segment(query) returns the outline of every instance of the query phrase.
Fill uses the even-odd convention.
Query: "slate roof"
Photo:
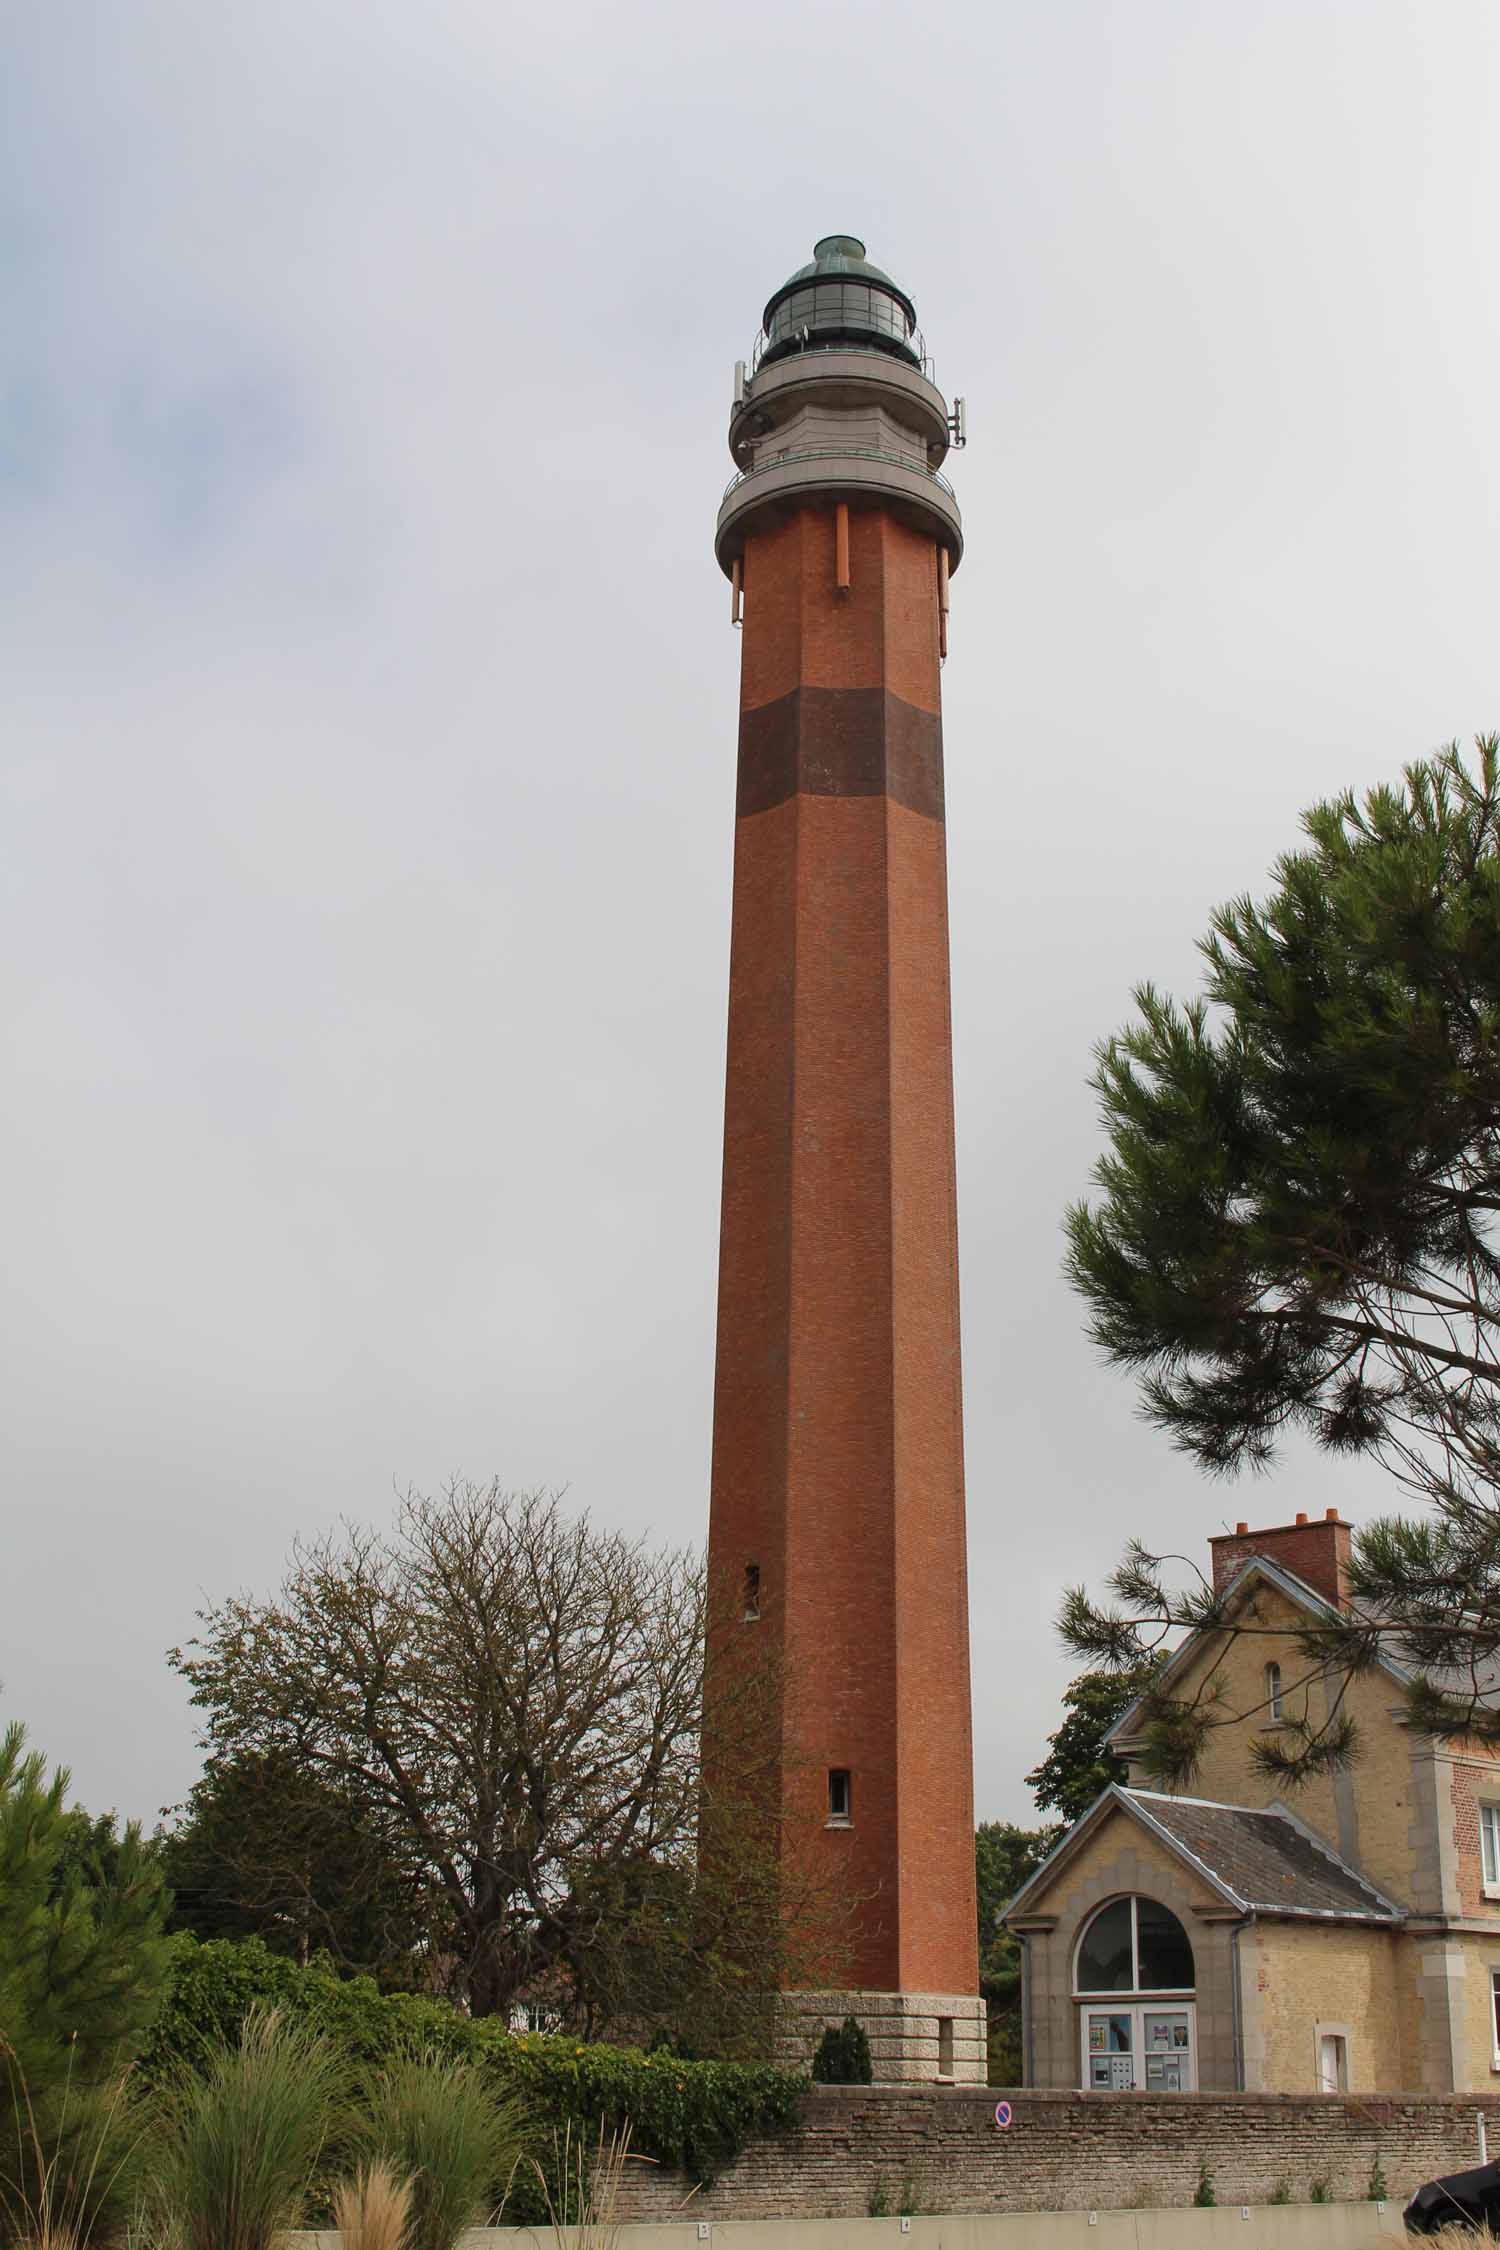
[[[1119,1794],[1170,1844],[1191,1858],[1220,1888],[1247,1911],[1398,1923],[1402,1911],[1330,1852],[1281,1807],[1258,1810],[1137,1790],[1121,1790]]]

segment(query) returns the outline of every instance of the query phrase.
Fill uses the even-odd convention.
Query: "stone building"
[[[1392,1661],[1344,1686],[1362,1746],[1345,1768],[1278,1798],[1251,1760],[1256,1737],[1299,1719],[1322,1720],[1340,1684],[1310,1669],[1294,1638],[1299,1625],[1345,1602],[1350,1530],[1331,1510],[1325,1519],[1212,1539],[1213,1578],[1244,1634],[1193,1633],[1171,1657],[1165,1678],[1176,1695],[1219,1673],[1226,1712],[1245,1715],[1212,1731],[1190,1792],[1162,1790],[1142,1768],[1139,1706],[1118,1720],[1110,1742],[1129,1767],[1128,1784],[1106,1790],[1011,1902],[1002,1919],[1023,1941],[1025,2082],[1036,2087],[1228,2092],[1493,2091],[1500,2083],[1500,1757],[1471,1741],[1427,1739],[1407,1725],[1402,1667]]]

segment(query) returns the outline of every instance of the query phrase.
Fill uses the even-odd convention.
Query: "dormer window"
[[[1280,1723],[1284,1717],[1282,1702],[1282,1673],[1279,1663],[1271,1662],[1266,1665],[1264,1671],[1264,1698],[1267,1723]]]

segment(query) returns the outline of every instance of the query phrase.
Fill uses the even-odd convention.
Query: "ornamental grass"
[[[381,2160],[411,2187],[411,2206],[403,2250],[451,2250],[466,2229],[484,2224],[500,2204],[533,2136],[528,2112],[514,2096],[496,2091],[494,2081],[473,2062],[430,2053],[397,2058],[379,2074],[365,2103],[358,2133],[371,2159]]]
[[[333,2198],[333,2219],[341,2237],[341,2250],[403,2250],[413,2205],[412,2181],[402,2178],[385,2160],[376,2160],[360,2170],[353,2179],[340,2185]]]
[[[347,2076],[333,2049],[314,2032],[270,2012],[251,2013],[239,2045],[212,2048],[199,2071],[180,2070],[161,2091],[152,2155],[149,2209],[157,2239],[177,2250],[273,2250],[278,2237],[301,2221],[325,2151],[347,2110]]]

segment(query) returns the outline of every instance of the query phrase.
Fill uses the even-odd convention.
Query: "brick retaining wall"
[[[1009,2093],[1014,2122],[1008,2132],[996,2129],[993,2112],[1000,2093],[959,2088],[812,2088],[805,2099],[801,2126],[786,2135],[752,2142],[717,2180],[694,2189],[690,2179],[644,2166],[628,2168],[619,2215],[630,2221],[866,2216],[878,2184],[884,2184],[888,2211],[975,2213],[1189,2205],[1203,2164],[1210,2167],[1219,2204],[1266,2203],[1283,2183],[1295,2203],[1309,2201],[1316,2180],[1336,2202],[1365,2198],[1378,2155],[1392,2200],[1404,2201],[1423,2180],[1477,2163],[1475,2111],[1485,2109],[1492,2152],[1500,2158],[1500,2097],[1289,2096]]]

